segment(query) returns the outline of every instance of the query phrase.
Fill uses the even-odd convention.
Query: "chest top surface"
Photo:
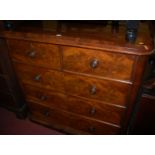
[[[150,34],[149,27],[147,22],[140,22],[139,24],[137,36],[135,43],[130,43],[126,41],[126,21],[121,21],[119,25],[119,29],[113,29],[110,22],[102,21],[97,22],[97,21],[60,21],[31,21],[27,22],[21,21],[20,23],[16,22],[16,27],[14,26],[12,30],[7,30],[1,27],[0,37],[10,38],[15,39],[19,39],[35,41],[55,44],[69,46],[73,46],[92,49],[105,50],[109,50],[115,52],[131,54],[138,55],[148,55],[152,53],[153,45],[153,41]]]

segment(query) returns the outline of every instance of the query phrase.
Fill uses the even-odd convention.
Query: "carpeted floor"
[[[0,135],[60,135],[64,134],[54,130],[52,130],[41,125],[35,123],[27,119],[23,120],[16,118],[16,115],[12,112],[9,111],[5,109],[0,107]]]

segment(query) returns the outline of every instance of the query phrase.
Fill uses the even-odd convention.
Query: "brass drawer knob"
[[[93,95],[97,94],[96,93],[96,86],[92,86],[90,90],[90,94]]]
[[[45,101],[47,98],[47,96],[41,95],[40,98],[41,101]]]
[[[34,79],[36,81],[40,81],[41,79],[41,75],[39,74],[35,76]]]
[[[93,115],[96,113],[96,109],[94,107],[90,110],[90,114]]]
[[[44,111],[44,115],[48,117],[49,116],[49,112],[50,111],[46,110]]]
[[[36,56],[36,52],[33,50],[28,52],[28,56],[31,58],[35,58]]]
[[[96,59],[93,59],[90,63],[91,68],[96,69],[94,68],[98,68],[97,67],[99,63],[100,62]]]

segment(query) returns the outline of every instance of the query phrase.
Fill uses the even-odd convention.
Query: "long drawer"
[[[89,74],[97,76],[105,77],[115,79],[123,80],[132,81],[132,71],[135,57],[131,55],[127,55],[123,54],[109,52],[96,50],[87,49],[71,47],[63,47],[63,66],[65,70],[67,70],[82,73]]]
[[[53,92],[48,90],[39,90],[38,88],[27,85],[25,85],[24,89],[27,101],[29,102],[30,101],[41,104],[58,109],[63,110],[70,112],[88,117],[94,119],[100,120],[118,125],[118,126],[121,125],[121,121],[124,114],[125,110],[124,108],[121,108],[110,105],[104,104],[99,102],[95,102],[90,100],[86,100],[75,97]]]
[[[29,102],[29,107],[31,114],[31,118],[35,119],[37,121],[45,124],[50,126],[54,125],[55,126],[59,126],[59,125],[63,126],[64,131],[65,129],[69,131],[70,129],[74,129],[79,131],[79,132],[75,134],[87,133],[85,134],[117,134],[120,132],[120,128],[115,126],[113,126],[100,122],[82,117],[78,115],[74,115],[74,114],[55,109],[46,107],[42,105]]]
[[[126,106],[128,94],[129,94],[130,86],[129,84],[112,81],[108,80],[104,80],[92,78],[90,77],[77,75],[68,73],[64,73],[64,76],[65,80],[64,80],[66,92],[70,94],[84,97],[101,101],[106,102],[112,104],[120,105],[122,106]]]
[[[48,68],[56,69],[60,70],[61,66],[60,61],[60,55],[59,48],[57,45],[53,45],[49,44],[41,43],[26,41],[9,39],[8,41],[8,45],[10,49],[10,52],[12,59],[18,62],[21,62],[26,64],[30,64],[36,66],[40,66]]]
[[[33,67],[31,66],[18,63],[14,63],[14,66],[18,77],[22,83],[26,83],[31,85],[39,87],[40,89],[45,88],[59,91],[64,92],[63,80],[63,75],[62,73],[58,71],[50,70],[39,67]]]

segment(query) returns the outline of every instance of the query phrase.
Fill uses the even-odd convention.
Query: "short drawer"
[[[60,56],[59,49],[57,45],[46,44],[42,43],[31,42],[27,41],[17,40],[9,39],[8,42],[9,47],[11,56],[13,60],[27,64],[35,65],[36,66],[40,66],[48,68],[56,69],[60,70],[61,67],[60,62]]]
[[[129,93],[130,85],[125,83],[117,82],[114,81],[97,79],[85,76],[76,75],[68,73],[64,73],[64,82],[65,88],[67,93],[73,95],[85,97],[91,99],[93,99],[105,102],[112,104],[118,104],[116,105],[126,106],[127,98]]]
[[[63,77],[62,73],[58,71],[50,70],[39,67],[33,67],[31,66],[18,63],[14,63],[15,70],[19,79],[21,83],[24,83],[39,87],[40,88],[44,88],[51,89],[64,92],[64,88],[62,79]]]
[[[31,86],[25,85],[25,87],[24,88],[27,101],[31,101],[37,103],[38,103],[49,106],[49,107],[53,107],[60,110],[64,110],[70,112],[88,117],[94,119],[100,120],[118,125],[120,125],[124,114],[125,110],[124,108],[121,108],[110,105],[105,104],[98,102],[90,101],[78,98],[77,97],[67,96],[66,95],[45,90],[40,90],[37,88]]]
[[[31,112],[32,117],[36,117],[38,121],[43,122],[46,124],[49,124],[50,126],[55,125],[55,126],[59,126],[59,125],[64,127],[64,130],[67,129],[69,130],[69,128],[74,129],[79,132],[75,134],[87,133],[85,134],[118,134],[120,130],[120,128],[106,124],[105,124],[101,122],[85,118],[78,115],[75,115],[67,112],[61,111],[51,108],[30,102],[29,104],[29,108]]]
[[[132,75],[132,70],[134,62],[134,56],[116,53],[100,51],[98,50],[84,49],[80,48],[68,47],[63,47],[63,66],[65,70],[77,72],[82,73],[89,74],[97,76],[101,76],[103,77],[117,79],[131,81]]]

